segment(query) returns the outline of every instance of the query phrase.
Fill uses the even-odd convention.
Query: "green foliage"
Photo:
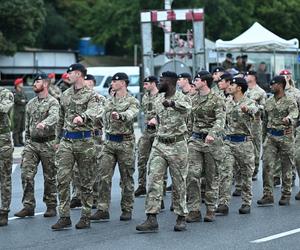
[[[7,55],[12,55],[18,50],[23,49],[24,46],[32,46],[35,42],[38,32],[41,28],[45,18],[45,13],[44,4],[42,0],[2,0],[0,6],[0,53]]]

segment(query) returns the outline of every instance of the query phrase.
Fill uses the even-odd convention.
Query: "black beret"
[[[198,72],[195,76],[195,78],[202,78],[203,76],[210,75],[211,76],[210,72],[209,72],[205,70],[202,70]]]
[[[284,76],[282,75],[277,75],[279,76],[274,76],[272,80],[270,81],[270,85],[272,85],[276,83],[285,84],[286,84],[286,80]]]
[[[166,77],[173,78],[177,79],[178,78],[176,73],[171,71],[166,71],[162,73],[160,77]]]
[[[231,84],[237,84],[239,86],[248,86],[246,80],[244,78],[240,77],[236,77],[231,80]]]
[[[239,54],[236,58],[236,60],[241,59],[242,58]]]
[[[242,55],[241,58],[243,59],[247,59],[248,57],[248,55]]]
[[[67,73],[69,73],[76,70],[82,72],[85,76],[87,72],[87,71],[85,67],[84,65],[83,67],[83,65],[79,63],[75,63],[75,64],[70,65],[67,70]]]
[[[224,72],[226,70],[222,67],[219,66],[215,68],[212,73],[220,72]]]
[[[84,79],[87,80],[89,80],[96,81],[95,77],[93,75],[89,74],[87,74]]]
[[[248,71],[247,70],[246,75],[252,75],[256,76],[257,72],[253,70],[252,71]]]
[[[191,75],[188,73],[180,73],[179,75],[178,73],[178,78],[184,78],[191,79]]]
[[[142,82],[153,82],[158,83],[159,82],[157,77],[155,76],[149,76],[143,79],[145,80]]]
[[[36,75],[34,79],[34,81],[39,80],[43,80],[48,79],[48,78],[47,74],[43,73],[40,73]]]
[[[224,80],[230,80],[231,81],[233,77],[232,76],[229,72],[224,72],[224,73],[220,78],[220,80],[226,79]]]
[[[129,82],[129,78],[127,74],[123,72],[119,72],[113,75],[112,80],[126,80],[124,81]]]
[[[227,53],[226,56],[228,58],[232,58],[233,57],[231,53]]]

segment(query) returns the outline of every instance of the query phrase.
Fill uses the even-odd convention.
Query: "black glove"
[[[175,107],[175,102],[173,101],[164,100],[162,104],[165,105],[163,106],[167,108],[168,107]]]

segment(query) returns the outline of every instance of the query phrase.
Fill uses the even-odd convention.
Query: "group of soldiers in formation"
[[[139,231],[156,231],[158,227],[157,216],[164,207],[163,198],[165,192],[167,171],[169,171],[172,181],[172,203],[171,208],[177,216],[174,231],[186,231],[186,223],[203,221],[200,208],[203,199],[206,207],[205,222],[212,222],[218,214],[227,215],[229,211],[232,184],[234,178],[236,189],[232,195],[241,196],[240,214],[250,214],[252,199],[252,182],[257,176],[261,152],[261,145],[263,140],[263,194],[261,199],[256,202],[260,205],[274,205],[273,188],[275,177],[282,181],[282,194],[278,205],[289,205],[292,185],[296,170],[296,166],[300,166],[300,147],[294,145],[300,142],[300,135],[297,130],[300,102],[300,91],[294,87],[290,72],[285,70],[271,80],[270,85],[273,95],[267,99],[265,91],[260,88],[256,80],[256,72],[252,71],[234,76],[218,66],[212,73],[202,70],[193,77],[187,73],[178,74],[170,71],[163,72],[159,79],[154,76],[148,76],[143,80],[144,94],[141,104],[127,90],[129,79],[126,73],[118,72],[112,78],[109,98],[105,98],[94,91],[95,79],[81,63],[70,65],[64,77],[65,84],[71,86],[59,94],[48,75],[38,74],[35,79],[33,87],[36,97],[27,102],[25,112],[25,146],[22,154],[21,173],[23,192],[23,208],[14,215],[20,217],[33,216],[36,205],[34,194],[34,180],[40,161],[43,169],[44,181],[44,193],[43,200],[47,207],[43,217],[56,217],[58,206],[59,220],[51,227],[54,231],[71,227],[70,211],[77,199],[82,207],[80,219],[75,227],[79,229],[89,228],[91,221],[108,220],[110,216],[111,189],[114,170],[117,163],[119,168],[121,193],[121,221],[131,220],[134,201],[134,197],[146,194],[145,203],[146,220],[135,228]],[[9,113],[14,103],[14,95],[8,89],[0,88],[0,163],[1,197],[0,226],[7,226],[11,197],[11,177],[13,157],[13,146],[11,138]],[[135,146],[134,123],[141,106],[145,116],[145,130],[138,143],[138,189],[134,192]],[[76,192],[76,199],[71,201],[71,181]],[[21,143],[21,137],[15,135],[14,139]],[[300,192],[295,197],[300,200]],[[92,214],[93,207],[98,209]]]

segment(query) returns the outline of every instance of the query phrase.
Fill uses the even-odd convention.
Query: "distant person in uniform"
[[[227,53],[226,56],[225,60],[223,61],[222,66],[225,70],[233,68],[234,64],[233,63],[233,57],[231,53]]]
[[[17,78],[14,83],[15,89],[13,93],[14,95],[14,99],[13,120],[13,135],[14,145],[15,147],[19,147],[24,146],[23,138],[23,134],[25,127],[25,107],[28,101],[27,97],[23,88],[23,79],[21,78]]]
[[[268,93],[270,93],[270,84],[269,86],[270,79],[270,75],[271,74],[267,73],[267,67],[265,62],[261,62],[258,66],[257,73],[257,81],[259,86]]]

